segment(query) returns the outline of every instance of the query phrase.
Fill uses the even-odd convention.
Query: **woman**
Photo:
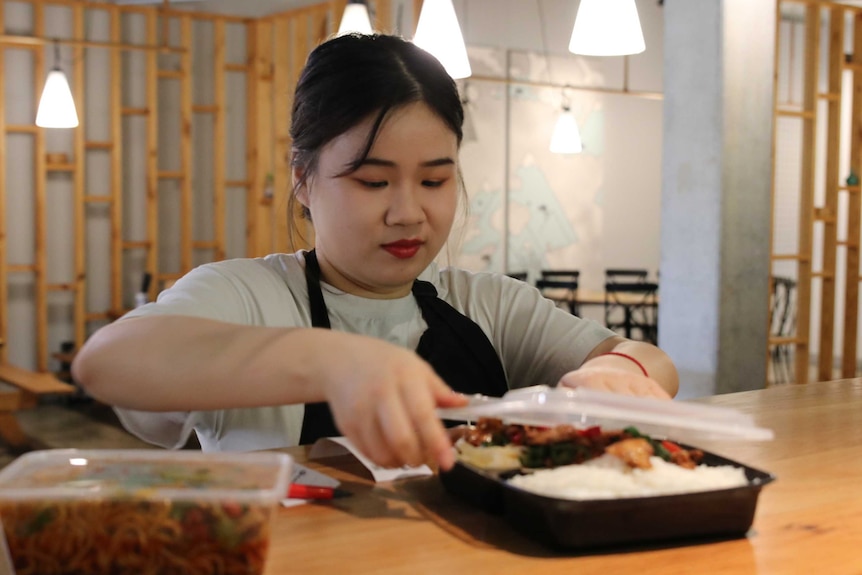
[[[168,447],[182,446],[193,428],[204,449],[264,449],[311,442],[322,436],[344,434],[378,465],[396,466],[433,460],[446,469],[453,464],[451,443],[434,409],[464,404],[462,393],[502,394],[510,387],[558,383],[663,397],[677,393],[677,374],[668,357],[652,345],[628,341],[599,325],[559,310],[529,285],[500,275],[439,268],[433,263],[446,241],[454,221],[460,188],[458,159],[463,113],[456,86],[435,58],[395,36],[355,36],[332,39],[312,51],[296,90],[292,119],[294,195],[315,228],[315,250],[214,263],[196,268],[150,304],[137,309],[93,335],[72,364],[74,377],[96,398],[114,405],[127,428],[146,440]]]

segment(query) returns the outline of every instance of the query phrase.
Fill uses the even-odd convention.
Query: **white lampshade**
[[[77,127],[79,123],[75,105],[66,76],[59,68],[54,68],[48,74],[38,107],[36,125],[45,128],[72,128]]]
[[[567,154],[576,154],[582,152],[582,143],[578,127],[575,119],[570,109],[564,108],[557,120],[552,137],[550,145],[550,151],[554,153]]]
[[[435,56],[441,63],[452,78],[457,79],[469,77],[472,73],[464,41],[454,8],[451,0],[424,0],[421,10],[416,32],[413,43]]]
[[[641,53],[646,49],[635,0],[581,0],[577,13],[569,46],[569,51],[576,54],[592,56],[617,56]]]
[[[367,7],[364,2],[354,2],[346,5],[337,34],[339,36],[351,33],[372,34],[373,32]]]

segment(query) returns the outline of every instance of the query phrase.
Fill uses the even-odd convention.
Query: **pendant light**
[[[566,154],[576,154],[581,153],[583,149],[582,142],[576,121],[567,97],[564,90],[563,97],[562,110],[555,125],[550,145],[550,150],[553,153]]]
[[[36,125],[45,128],[73,128],[78,126],[79,122],[74,101],[67,78],[59,66],[60,56],[59,43],[55,42],[54,66],[47,76],[37,111]]]
[[[469,77],[472,73],[462,34],[452,0],[423,0],[416,32],[413,43],[435,56],[441,63],[452,78],[457,79]]]
[[[617,56],[641,53],[646,49],[635,0],[581,0],[577,13],[569,46],[569,51],[575,54],[593,56]]]
[[[338,37],[350,33],[373,34],[373,29],[370,20],[368,9],[366,3],[362,0],[352,0],[346,5],[337,34]]]

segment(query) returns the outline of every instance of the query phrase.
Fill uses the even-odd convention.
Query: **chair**
[[[605,285],[605,325],[612,330],[620,332],[627,338],[657,344],[658,283],[644,281],[636,277],[635,281],[622,282],[618,281],[607,281]]]
[[[579,284],[579,271],[575,270],[542,270],[540,279],[536,280],[535,284],[544,297],[554,300],[558,305],[565,305],[573,315],[579,315],[580,313],[577,296],[577,292]]]
[[[793,367],[793,353],[794,349],[792,343],[783,343],[782,339],[791,338],[795,334],[796,320],[796,281],[788,277],[774,276],[772,280],[772,287],[770,301],[770,337],[773,341],[770,351],[773,379],[773,383],[788,383],[794,380]]]
[[[541,279],[550,280],[560,280],[579,281],[580,270],[546,270],[544,269],[540,271]]]
[[[510,272],[505,275],[507,275],[512,278],[522,281],[526,281],[528,277],[528,272],[524,271],[522,272]]]
[[[632,269],[620,268],[607,268],[605,271],[605,282],[631,282],[636,281],[645,282],[649,272],[645,269],[634,268]]]

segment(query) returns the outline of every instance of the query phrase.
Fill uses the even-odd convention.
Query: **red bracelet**
[[[644,376],[649,377],[647,370],[641,362],[632,356],[624,353],[613,351],[612,351],[601,354],[599,357],[607,355],[612,355],[622,357],[627,359],[635,363],[640,369],[643,372]]]

